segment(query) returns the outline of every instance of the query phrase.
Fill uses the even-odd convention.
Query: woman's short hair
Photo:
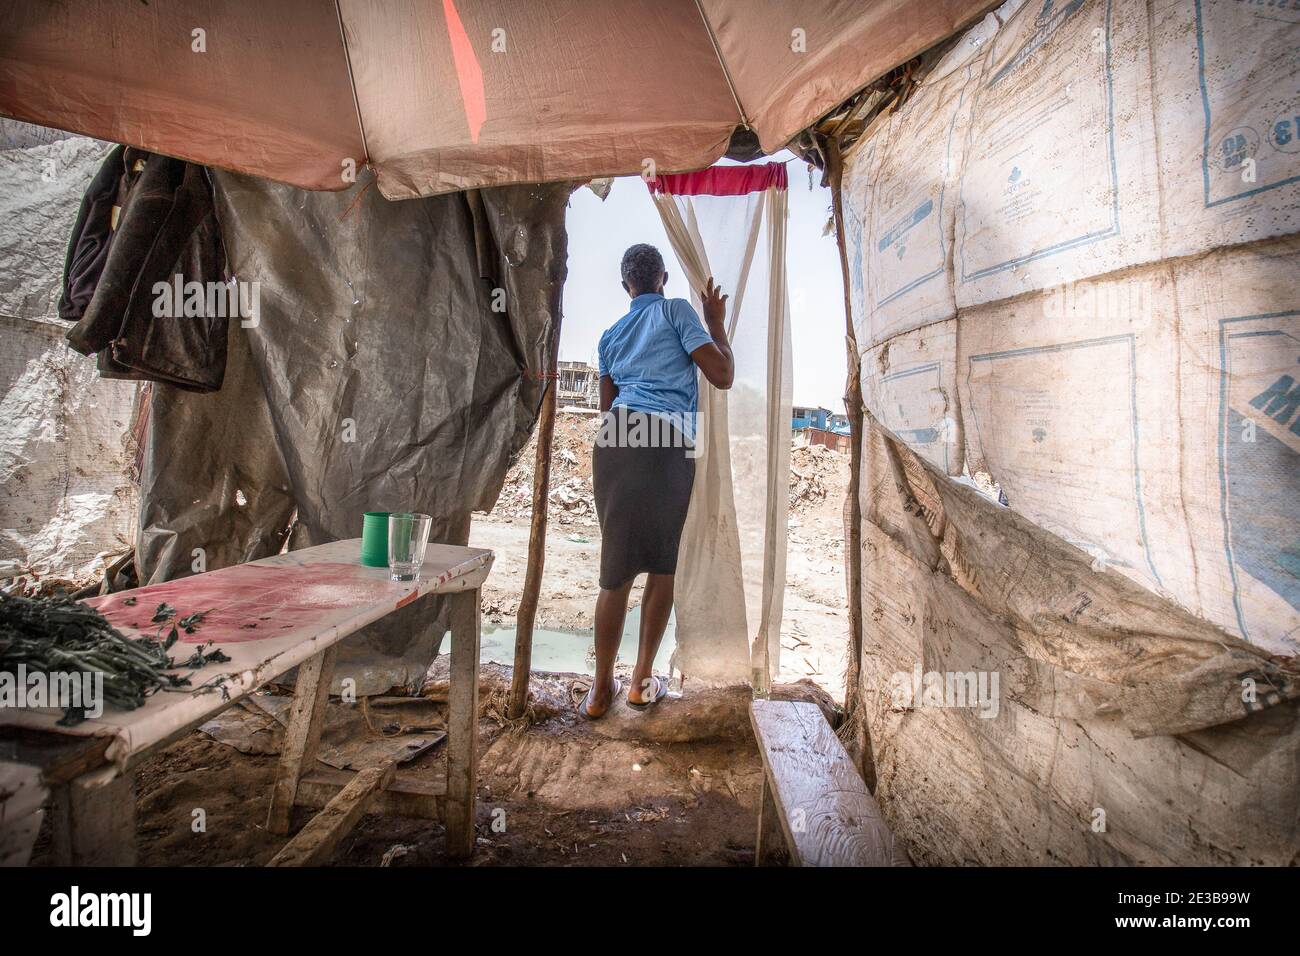
[[[624,254],[621,263],[621,277],[631,288],[641,292],[652,291],[657,287],[665,271],[664,259],[656,247],[648,244],[640,243],[629,247]]]

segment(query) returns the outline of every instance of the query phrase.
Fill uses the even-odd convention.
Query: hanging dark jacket
[[[118,145],[107,157],[83,197],[65,259],[64,286],[58,306],[59,318],[77,323],[83,316],[90,302],[103,270],[110,244],[113,209],[119,202],[119,191],[124,169],[123,158],[125,147]]]
[[[70,346],[86,355],[99,354],[99,370],[104,377],[159,381],[197,392],[218,390],[224,377],[228,321],[225,314],[181,317],[179,301],[167,315],[154,316],[158,282],[174,286],[178,274],[182,283],[221,283],[224,278],[224,252],[206,168],[131,148],[119,149],[111,154],[84,198],[68,253],[60,315],[78,322],[66,335]],[[105,202],[111,191],[115,202]],[[109,187],[116,174],[116,189]]]

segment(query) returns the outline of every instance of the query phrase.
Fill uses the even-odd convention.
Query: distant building
[[[560,407],[573,406],[585,408],[599,408],[599,380],[596,368],[585,362],[569,361],[559,361],[558,366],[558,398]]]
[[[848,416],[845,414],[832,414],[829,419],[829,423],[828,427],[832,430],[838,432],[847,432],[849,428]]]
[[[825,430],[828,426],[828,421],[832,414],[831,410],[823,407],[816,407],[794,406],[792,410],[792,429],[796,430],[811,427]]]
[[[807,445],[822,445],[844,455],[849,453],[850,438],[848,434],[809,426],[795,431],[793,444],[795,448]]]

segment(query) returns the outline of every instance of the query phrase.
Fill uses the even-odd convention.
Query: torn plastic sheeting
[[[66,348],[59,324],[0,316],[0,334],[6,347],[0,357],[0,540],[0,578],[30,572],[40,577],[64,578],[85,583],[104,569],[99,557],[106,551],[127,549],[135,537],[136,490],[127,476],[129,459],[124,426],[130,420],[135,384],[100,380],[92,362]]]
[[[946,579],[967,593],[971,605],[978,602],[998,630],[1008,629],[1025,661],[1003,658],[1013,672],[1003,679],[1025,682],[1002,690],[1043,713],[1079,718],[1118,717],[1136,737],[1190,732],[1245,718],[1255,712],[1300,697],[1300,670],[1192,615],[1118,574],[1094,571],[1090,557],[1009,510],[996,507],[968,487],[937,478],[905,444],[884,432],[867,412],[872,432],[864,448],[864,517],[891,538],[904,559],[933,568],[935,585]],[[940,633],[956,619],[978,629],[977,615],[967,611],[948,620],[928,618],[916,624],[927,634]],[[1247,700],[1242,681],[1252,677],[1258,689],[1258,700]]]
[[[434,516],[431,540],[466,544],[471,511],[492,507],[511,459],[527,440],[540,405],[566,268],[567,242],[563,219],[570,185],[518,186],[393,203],[362,184],[345,193],[314,193],[250,177],[216,171],[217,204],[233,276],[255,286],[259,309],[255,327],[232,323],[227,387],[214,396],[185,396],[159,386],[145,492],[144,568],[153,582],[189,572],[193,547],[217,548],[208,569],[273,553],[294,506],[298,515],[290,543],[292,549],[359,535],[364,511],[415,510]],[[419,683],[447,627],[441,599],[422,599],[349,638],[341,647],[335,681],[351,677],[361,695]]]
[[[0,213],[6,226],[0,233],[0,261],[5,265],[0,277],[0,313],[10,316],[56,322],[68,239],[78,215],[82,196],[112,146],[91,139],[72,137],[37,145],[0,148]],[[7,136],[20,142],[39,139],[47,130],[16,123],[7,128]]]

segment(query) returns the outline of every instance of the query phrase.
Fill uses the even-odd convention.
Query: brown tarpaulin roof
[[[231,0],[188,0],[184,5],[97,0],[54,4],[39,0],[17,0],[0,8],[0,114],[313,189],[344,189],[346,163],[374,165],[385,197],[402,198],[481,186],[640,173],[648,159],[662,172],[704,168],[723,154],[735,126],[749,124],[769,153],[864,85],[975,19],[990,3],[985,0],[343,0],[280,0],[256,4]],[[197,52],[194,31],[201,29],[204,52]]]

